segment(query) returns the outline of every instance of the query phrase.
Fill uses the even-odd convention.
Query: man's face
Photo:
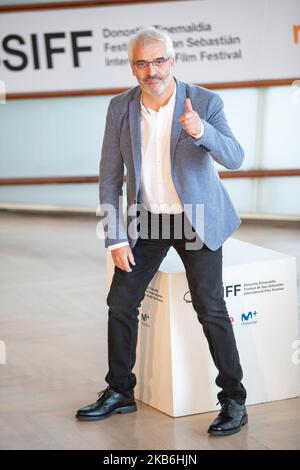
[[[159,96],[164,94],[173,79],[173,75],[174,59],[170,59],[161,65],[147,64],[145,68],[139,68],[136,63],[139,61],[152,61],[156,59],[168,59],[165,46],[163,42],[157,41],[145,46],[141,43],[137,43],[133,51],[133,64],[131,65],[133,74],[136,78],[143,92],[144,92],[152,96]]]

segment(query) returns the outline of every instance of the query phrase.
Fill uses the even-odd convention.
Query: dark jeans
[[[109,293],[107,299],[109,309],[108,330],[108,350],[109,370],[106,376],[107,383],[116,390],[124,393],[133,389],[136,384],[136,378],[132,370],[135,364],[138,327],[138,317],[140,304],[144,297],[147,286],[157,271],[168,250],[172,246],[176,249],[184,264],[193,306],[208,342],[211,354],[218,371],[216,383],[222,390],[218,394],[218,400],[228,396],[243,402],[246,398],[246,391],[241,382],[242,372],[232,326],[225,304],[222,279],[222,247],[213,252],[204,243],[200,249],[186,249],[186,236],[176,239],[174,235],[174,221],[186,219],[181,215],[170,216],[170,237],[164,240],[162,231],[167,228],[162,222],[162,215],[157,215],[147,231],[142,230],[133,251],[136,265],[131,265],[132,271],[126,272],[116,267]],[[160,224],[159,238],[150,239],[147,235],[154,224]],[[150,218],[149,212],[146,218]],[[194,234],[196,240],[198,236]]]

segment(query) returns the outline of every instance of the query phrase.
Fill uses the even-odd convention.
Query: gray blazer
[[[218,176],[213,160],[231,170],[239,168],[243,160],[244,153],[228,125],[223,109],[222,99],[214,92],[201,87],[184,83],[176,79],[177,86],[176,101],[172,126],[170,152],[172,177],[176,190],[184,208],[187,217],[204,243],[212,250],[218,249],[240,224],[240,220],[225,189]],[[135,210],[138,200],[141,181],[141,128],[140,87],[138,86],[113,98],[110,102],[107,114],[100,166],[100,215],[105,229],[105,247],[127,240],[133,248],[137,239]],[[204,124],[204,135],[199,139],[194,139],[187,134],[178,119],[185,111],[185,100],[188,96],[191,100],[193,109],[198,112]],[[124,164],[127,170],[127,208],[124,214],[122,207],[122,191],[124,171]],[[195,217],[195,207],[204,207],[204,217]]]

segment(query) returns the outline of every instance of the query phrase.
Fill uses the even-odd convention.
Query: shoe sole
[[[225,436],[234,434],[240,431],[242,427],[248,423],[248,415],[245,415],[242,420],[241,425],[237,428],[232,429],[225,431],[208,431],[208,433],[212,436]]]
[[[101,416],[87,416],[76,413],[76,418],[81,421],[90,421],[101,420],[109,417],[117,413],[124,414],[135,412],[137,411],[137,407],[135,403],[134,404],[117,408],[109,413],[106,414]]]

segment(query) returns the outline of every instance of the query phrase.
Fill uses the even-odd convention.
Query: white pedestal
[[[244,373],[243,381],[248,393],[247,404],[253,404],[299,396],[299,366],[292,361],[293,346],[298,337],[296,277],[296,265],[295,258],[251,244],[229,238],[224,245],[223,253],[224,261],[223,278],[227,308],[231,317]],[[210,411],[216,409],[216,395],[219,390],[215,384],[216,370],[210,355],[205,337],[190,300],[189,290],[183,265],[175,250],[171,248],[148,288],[140,309],[139,337],[135,370],[137,377],[136,398],[172,416],[180,416]],[[111,280],[113,267],[110,254],[108,260],[108,273]]]

